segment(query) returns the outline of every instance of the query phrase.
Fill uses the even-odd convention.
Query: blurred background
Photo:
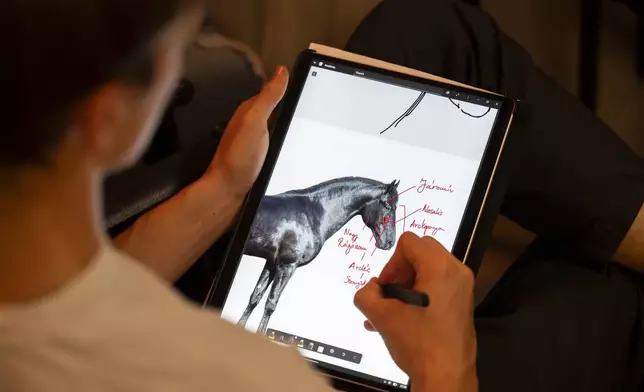
[[[494,17],[501,28],[529,51],[537,64],[567,90],[580,96],[606,122],[640,153],[644,155],[644,123],[638,116],[639,110],[644,109],[644,78],[637,75],[638,53],[638,13],[642,14],[640,0],[621,1],[617,0],[481,0],[472,2],[477,3]],[[258,53],[267,70],[280,63],[291,65],[297,53],[312,41],[342,48],[360,20],[381,0],[237,0],[233,2],[222,0],[211,0],[211,20],[217,31],[246,43]]]

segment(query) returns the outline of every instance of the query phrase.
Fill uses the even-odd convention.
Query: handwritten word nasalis
[[[410,227],[415,229],[419,229],[423,230],[423,235],[427,235],[428,231],[429,232],[434,236],[438,234],[440,232],[445,232],[445,229],[427,224],[425,220],[423,219],[422,223],[417,223],[415,219],[411,224]]]
[[[450,193],[450,194],[454,192],[453,188],[452,190],[452,185],[446,186],[437,185],[433,179],[430,185],[427,180],[423,178],[421,178],[420,183],[417,188],[417,193],[422,193],[426,191],[437,191]]]
[[[431,205],[425,204],[422,210],[424,213],[432,215],[442,216],[443,214],[443,210],[440,208],[433,208],[429,206]]]
[[[347,255],[353,250],[365,251],[368,249],[360,245],[350,242],[350,240],[345,240],[345,238],[339,238],[338,241],[338,247],[345,249],[344,253]]]

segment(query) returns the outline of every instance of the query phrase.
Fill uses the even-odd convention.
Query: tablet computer
[[[207,297],[208,305],[220,307],[223,318],[278,343],[295,346],[301,354],[328,375],[364,388],[396,391],[409,389],[409,378],[393,361],[379,335],[363,329],[364,316],[353,306],[354,293],[380,272],[390,257],[403,231],[434,237],[461,260],[469,263],[469,250],[483,210],[514,111],[514,102],[502,96],[444,80],[406,73],[308,50],[301,54],[292,72],[289,87],[273,126],[268,156],[258,180],[248,195],[218,279]]]

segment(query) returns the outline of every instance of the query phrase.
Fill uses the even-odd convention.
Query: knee
[[[271,316],[274,312],[276,309],[277,303],[278,302],[269,300],[266,302],[265,309],[265,315],[267,316]]]
[[[422,31],[427,32],[438,31],[447,27],[449,22],[453,20],[457,12],[463,9],[470,6],[454,0],[385,0],[377,5],[364,21],[379,26],[379,30],[384,34],[395,34],[398,32],[409,32]],[[420,41],[427,37],[417,37]]]
[[[480,19],[482,12],[474,7],[452,0],[384,0],[361,23],[347,44],[347,50],[436,74],[444,74],[446,63],[451,63],[450,56],[471,49],[469,35],[471,19]]]

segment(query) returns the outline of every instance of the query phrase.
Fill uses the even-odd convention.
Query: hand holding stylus
[[[472,272],[445,249],[435,240],[429,237],[420,238],[412,233],[404,233],[400,238],[393,256],[378,278],[374,279],[355,295],[355,304],[369,320],[364,323],[366,328],[380,333],[394,360],[411,378],[412,391],[474,391],[478,390],[476,372],[476,340],[473,322],[473,294],[474,280]],[[423,294],[427,295],[427,306],[424,306]]]

